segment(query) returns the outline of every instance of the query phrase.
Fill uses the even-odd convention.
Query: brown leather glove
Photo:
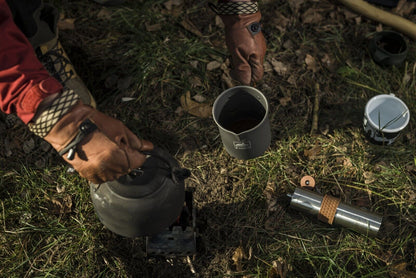
[[[141,152],[153,150],[153,144],[147,141],[138,139],[122,122],[106,115],[91,107],[79,102],[74,106],[58,121],[44,138],[48,142],[60,153],[67,162],[71,164],[78,173],[83,177],[96,184],[117,179],[121,176],[130,172],[131,170],[140,167],[144,162],[147,156]]]
[[[261,13],[258,11],[254,13],[246,14],[221,14],[224,13],[240,13],[251,12],[254,10],[245,9],[244,5],[253,4],[254,1],[247,1],[241,0],[236,3],[236,1],[225,1],[225,5],[232,3],[234,8],[218,10],[218,12],[225,26],[225,38],[228,49],[231,55],[233,68],[231,72],[232,77],[245,85],[249,85],[252,81],[256,82],[262,79],[264,71],[263,64],[266,51],[266,41],[262,32],[260,23],[261,17]],[[217,4],[220,8],[221,3]]]

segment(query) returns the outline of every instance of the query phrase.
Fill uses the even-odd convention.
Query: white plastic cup
[[[408,124],[410,119],[410,113],[408,108],[404,102],[393,94],[381,94],[371,98],[367,103],[365,107],[363,123],[364,130],[370,139],[376,143],[389,145],[393,143]]]

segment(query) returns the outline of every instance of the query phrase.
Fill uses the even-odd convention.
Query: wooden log
[[[400,16],[391,13],[376,7],[362,0],[336,0],[346,6],[349,9],[354,12],[364,16],[370,19],[381,23],[391,27],[395,29],[399,32],[405,35],[414,40],[416,40],[416,25],[415,23]]]

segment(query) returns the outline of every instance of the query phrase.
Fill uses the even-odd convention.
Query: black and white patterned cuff
[[[78,95],[72,90],[68,89],[64,89],[64,90],[52,103],[49,107],[38,116],[35,122],[28,124],[29,130],[43,139],[47,135],[52,128],[80,99]]]
[[[219,3],[216,5],[210,5],[211,9],[216,13],[219,15],[235,15],[252,14],[258,12],[258,3],[256,2],[228,2],[224,3]]]

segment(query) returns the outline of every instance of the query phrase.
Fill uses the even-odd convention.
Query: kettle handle
[[[177,184],[183,181],[191,175],[191,173],[189,169],[177,167],[174,162],[173,160],[166,159],[164,154],[164,150],[156,146],[153,150],[149,151],[142,151],[143,154],[147,155],[152,156],[161,160],[166,163],[169,167],[171,173],[172,179],[176,185]]]

